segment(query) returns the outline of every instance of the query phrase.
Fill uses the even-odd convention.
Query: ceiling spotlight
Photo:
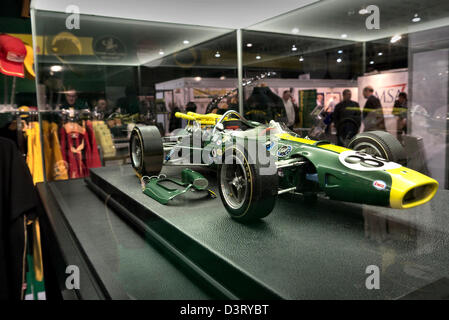
[[[373,63],[375,62],[371,60],[369,63],[371,65],[375,64]]]
[[[337,52],[338,54],[342,54],[343,52],[343,50],[338,50]]]
[[[297,51],[297,49],[295,45],[293,45],[291,50],[293,51]]]
[[[413,17],[412,22],[416,23],[422,20],[421,19],[418,15],[419,14],[415,13],[414,18]]]
[[[216,58],[219,58],[221,56],[218,50],[215,55]]]
[[[221,80],[225,80],[226,78],[224,75],[219,78]]]
[[[50,70],[54,72],[60,72],[62,70],[62,66],[58,65],[54,65],[50,67]]]
[[[300,63],[301,62],[305,61],[304,60],[304,59],[301,55],[299,58]]]
[[[358,13],[361,15],[364,15],[369,13],[367,9],[365,8],[361,8],[363,9],[360,9]]]
[[[395,35],[391,38],[390,42],[393,43],[394,43],[400,40],[402,37],[401,35]]]
[[[336,63],[341,63],[342,61],[341,57],[340,59],[339,57],[336,61],[338,62]]]
[[[195,77],[194,80],[198,82],[202,80],[203,79],[199,76]]]
[[[161,49],[159,52],[159,55],[163,55],[164,53],[165,52]]]
[[[259,56],[258,54],[256,57],[257,60],[260,60],[261,58],[260,54]]]
[[[383,54],[384,53],[380,52],[379,51],[378,56],[382,56]]]
[[[299,29],[295,27],[295,29],[294,27],[291,31],[291,33],[295,34],[299,33]]]
[[[191,42],[189,40],[185,40],[184,39],[183,44],[188,44]]]
[[[348,35],[346,34],[341,34],[341,38],[347,38]]]
[[[254,45],[251,43],[247,43],[246,47],[247,46],[248,47],[252,47]]]

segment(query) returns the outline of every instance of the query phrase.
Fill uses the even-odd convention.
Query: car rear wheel
[[[155,175],[159,174],[162,168],[163,160],[163,148],[161,136],[159,130],[156,126],[144,126],[138,127],[136,126],[132,131],[130,139],[130,157],[132,166],[139,176],[150,175]]]

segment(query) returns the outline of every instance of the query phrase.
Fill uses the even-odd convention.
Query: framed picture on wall
[[[316,106],[324,106],[325,100],[325,96],[324,92],[316,92]]]

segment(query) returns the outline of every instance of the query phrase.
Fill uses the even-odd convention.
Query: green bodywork
[[[391,177],[389,173],[381,170],[371,171],[358,171],[345,167],[339,160],[339,153],[316,146],[287,140],[279,140],[279,145],[288,145],[292,146],[292,150],[286,158],[296,155],[302,156],[313,164],[312,172],[307,173],[310,175],[316,173],[317,181],[315,184],[309,184],[304,191],[311,191],[316,190],[322,191],[332,199],[336,200],[385,206],[389,205],[391,185]],[[301,185],[304,181],[304,173],[301,173],[301,168],[288,168],[284,170],[284,177],[280,178],[282,187],[291,187],[297,185]],[[382,190],[378,190],[373,187],[373,182],[380,179],[386,183],[386,188]],[[307,187],[313,189],[307,190]]]
[[[279,133],[287,133],[294,138],[298,138],[293,132],[277,131],[278,134],[267,135],[266,145],[272,143],[277,146],[271,151],[271,155],[278,160],[287,160],[293,158],[299,158],[307,161],[308,165],[304,166],[297,166],[279,169],[279,188],[284,189],[297,187],[296,192],[323,192],[332,199],[342,201],[384,206],[388,206],[390,201],[390,193],[392,182],[390,174],[382,170],[364,171],[354,170],[343,165],[339,159],[339,152],[321,147],[330,143],[320,141],[314,144],[298,142],[293,139],[281,139]],[[245,131],[232,131],[222,132],[220,138],[203,140],[201,146],[191,153],[202,152],[210,155],[210,160],[217,160],[225,151],[226,145],[224,140],[230,140],[234,143],[245,145],[250,140],[258,139],[262,131],[267,129],[267,125],[260,125]],[[280,156],[275,152],[282,147],[292,148],[285,156]],[[372,183],[379,180],[385,183],[385,187],[381,190],[374,188]]]

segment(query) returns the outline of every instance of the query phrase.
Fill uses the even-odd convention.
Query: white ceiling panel
[[[33,0],[32,7],[42,10],[64,12],[69,5],[78,5],[81,14],[105,16],[139,20],[153,21],[229,28],[233,29],[244,28],[254,24],[318,1],[319,0],[282,0],[272,1],[250,0],[129,0]]]

